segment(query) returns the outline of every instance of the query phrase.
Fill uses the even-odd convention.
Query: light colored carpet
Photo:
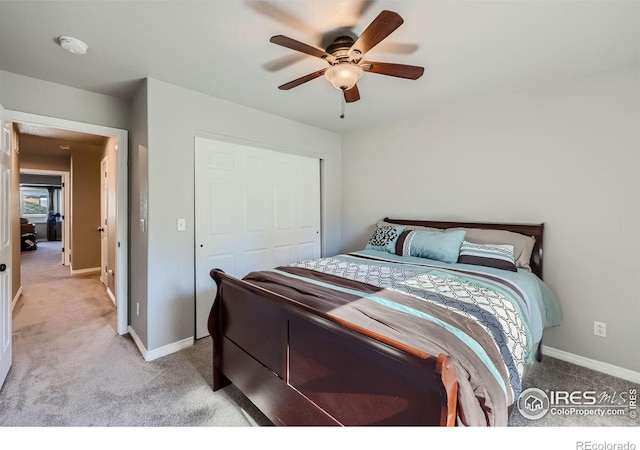
[[[0,426],[68,427],[73,426],[180,427],[206,426],[227,427],[267,426],[272,424],[232,385],[214,393],[211,389],[212,344],[210,338],[201,339],[192,347],[151,362],[145,362],[130,337],[117,335],[115,309],[97,275],[71,276],[59,262],[60,243],[41,242],[37,251],[22,253],[23,294],[14,310],[13,333],[13,365],[0,395]],[[580,390],[591,389],[623,392],[639,385],[546,357],[533,367],[525,381],[525,388]],[[508,424],[513,426],[639,426],[639,422],[626,416],[609,417],[547,416],[535,421],[523,418],[515,408]]]
[[[523,390],[529,388],[537,388],[546,392],[553,391],[595,391],[599,395],[604,392],[611,395],[624,393],[628,403],[628,394],[633,388],[640,394],[640,384],[635,383],[578,366],[544,355],[542,362],[535,364],[525,378],[523,384]],[[631,418],[628,409],[624,415],[615,416],[597,415],[586,415],[582,416],[575,414],[564,415],[548,413],[540,419],[530,420],[522,416],[516,407],[514,408],[510,417],[509,426],[558,427],[627,427],[640,426],[640,417]]]

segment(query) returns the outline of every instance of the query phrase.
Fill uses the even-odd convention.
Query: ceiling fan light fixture
[[[364,73],[363,69],[359,65],[348,63],[340,63],[332,66],[325,71],[325,78],[337,89],[343,91],[351,89],[362,77]]]
[[[313,72],[277,87],[281,90],[288,90],[301,85],[324,75],[327,80],[338,90],[342,91],[343,102],[352,103],[361,99],[357,83],[363,76],[365,72],[413,80],[420,78],[424,71],[423,67],[400,64],[381,62],[362,61],[363,56],[404,23],[402,18],[396,12],[384,10],[368,25],[363,33],[356,38],[347,30],[348,35],[339,36],[324,50],[282,35],[271,36],[270,42],[320,59],[329,64],[330,67]]]

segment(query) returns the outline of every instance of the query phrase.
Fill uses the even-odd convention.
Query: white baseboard
[[[71,265],[70,270],[71,275],[76,275],[92,273],[100,272],[101,271],[101,267],[88,268],[84,269],[80,269],[74,270],[72,266]]]
[[[194,344],[194,338],[192,337],[181,340],[150,351],[146,349],[137,335],[131,326],[128,327],[129,332],[142,355],[145,361],[151,361],[170,354],[184,349],[190,347]]]
[[[190,347],[194,345],[194,337],[190,337],[180,341],[174,342],[159,348],[148,351],[145,360],[147,361],[151,361],[170,354]]]
[[[542,350],[543,357],[546,355],[574,364],[623,379],[636,383],[640,383],[640,372],[638,372],[624,368],[571,353],[543,345]]]
[[[12,301],[12,312],[15,307],[16,304],[23,291],[22,286],[20,286],[14,297]]]
[[[128,331],[137,347],[145,360],[146,360],[146,355],[147,351],[140,339],[136,333],[130,325],[128,327]]]
[[[109,287],[106,288],[107,292],[107,293],[111,300],[114,304],[115,306],[116,304],[116,298],[112,291],[111,291]]]
[[[129,324],[128,329],[128,331],[134,341],[134,342],[139,350],[143,357],[145,357],[146,353],[146,349],[138,336],[131,326]]]

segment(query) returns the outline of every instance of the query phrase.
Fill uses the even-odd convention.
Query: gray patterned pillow
[[[506,244],[478,244],[465,241],[461,245],[458,263],[477,265],[512,271],[517,271],[514,256],[514,246]]]
[[[530,261],[531,256],[535,243],[535,238],[532,236],[528,236],[518,233],[502,230],[495,230],[471,228],[457,228],[466,230],[465,240],[472,243],[481,244],[505,244],[512,245],[514,249],[514,256],[516,267],[523,268],[531,272]]]

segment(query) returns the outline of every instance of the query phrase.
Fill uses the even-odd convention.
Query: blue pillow
[[[424,231],[421,230],[409,232],[406,236],[402,245],[401,255],[406,256],[412,256],[436,260],[451,263],[457,262],[461,246],[466,234],[465,230],[437,231]]]
[[[390,253],[396,253],[396,243],[400,235],[406,227],[401,225],[393,226],[395,225],[382,225],[377,227],[365,248],[367,250],[373,250],[384,251]]]

